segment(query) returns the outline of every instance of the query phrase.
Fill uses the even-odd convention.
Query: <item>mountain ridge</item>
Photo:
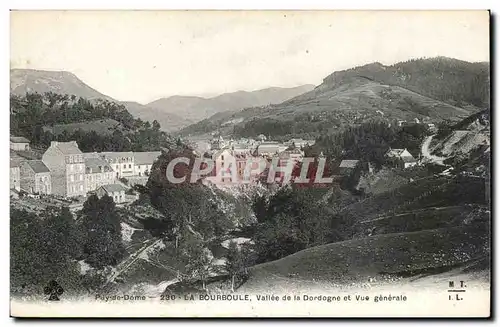
[[[278,87],[272,87],[251,91],[238,91],[226,93],[212,97],[186,96],[176,95],[169,97],[161,98],[146,104],[147,106],[162,110],[164,112],[175,113],[179,112],[178,106],[181,106],[183,116],[192,121],[196,122],[202,120],[220,112],[240,110],[249,107],[276,104],[280,103],[300,94],[307,92],[313,89],[315,85],[309,84],[299,86],[290,88]]]
[[[223,134],[237,133],[234,137],[264,134],[279,137],[316,137],[318,133],[329,133],[331,129],[377,117],[390,121],[402,120],[436,122],[448,119],[457,121],[489,105],[489,67],[487,63],[473,63],[449,58],[440,57],[425,59],[414,59],[388,66],[376,62],[332,73],[326,76],[321,84],[312,90],[278,104],[263,108],[249,108],[237,113],[218,114],[208,119],[182,129],[179,133],[186,136],[199,135],[216,131]],[[223,128],[229,121],[239,121],[228,129]]]
[[[45,93],[50,92],[79,96],[91,100],[103,99],[125,105],[127,109],[134,116],[151,122],[156,119],[165,131],[172,132],[208,117],[217,112],[236,111],[249,107],[265,104],[278,103],[312,89],[314,86],[309,84],[291,88],[277,87],[272,87],[254,91],[239,91],[226,93],[211,97],[176,95],[165,98],[161,98],[146,104],[142,104],[135,101],[120,101],[101,93],[84,82],[74,73],[67,71],[59,71],[12,68],[10,72],[10,87],[11,93],[22,96],[29,92]]]

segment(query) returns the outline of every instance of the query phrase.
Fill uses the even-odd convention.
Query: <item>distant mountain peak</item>
[[[182,116],[194,122],[202,120],[220,112],[235,111],[250,107],[255,107],[280,103],[296,96],[312,90],[315,85],[309,84],[291,88],[277,87],[273,87],[252,91],[239,90],[234,92],[226,93],[211,97],[187,96],[172,96],[156,100],[147,104],[147,106],[157,109],[159,111]]]

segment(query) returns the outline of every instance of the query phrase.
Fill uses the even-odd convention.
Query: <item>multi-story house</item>
[[[20,170],[19,163],[16,161],[11,160],[10,163],[10,190],[15,189],[13,190],[19,191],[20,189]]]
[[[99,154],[104,160],[108,162],[114,171],[116,178],[120,178],[134,176],[135,174],[134,160],[134,156],[133,152],[103,152]]]
[[[86,192],[96,191],[100,186],[105,185],[112,184],[116,182],[116,176],[114,171],[108,162],[102,158],[96,153],[84,153],[85,169],[85,188]]]
[[[28,161],[24,161],[20,163],[20,174],[21,176],[20,185],[23,190],[30,193],[45,194],[51,194],[52,190],[51,181],[51,173],[48,167],[40,160],[30,160]]]
[[[76,141],[62,142],[52,141],[50,146],[43,155],[42,158],[43,163],[48,167],[51,173],[52,189],[52,194],[55,194],[67,197],[85,196],[86,192],[85,187],[85,164],[82,153],[78,147]]]
[[[151,170],[153,164],[156,160],[161,154],[161,152],[158,151],[154,152],[133,152],[134,162],[134,174],[138,176],[147,176]]]

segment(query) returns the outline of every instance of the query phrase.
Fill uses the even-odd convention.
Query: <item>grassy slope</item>
[[[89,121],[75,123],[63,124],[57,124],[53,126],[48,126],[44,127],[45,130],[49,130],[55,135],[61,134],[64,130],[71,134],[79,129],[85,132],[89,132],[94,131],[100,135],[110,135],[116,130],[123,130],[122,125],[118,121],[111,119],[101,119]]]
[[[251,276],[249,280],[244,286],[244,291],[251,290],[275,290],[280,288],[291,289],[298,287],[304,289],[308,282],[317,282],[329,284],[343,284],[355,282],[367,282],[369,277],[375,277],[381,274],[408,274],[412,272],[430,270],[442,267],[452,267],[458,264],[463,264],[473,259],[487,256],[489,246],[486,229],[480,226],[446,228],[408,233],[385,234],[310,248],[299,252],[279,260],[258,265],[251,269]]]
[[[197,124],[189,126],[180,132],[185,135],[205,133],[211,130],[216,130],[227,121],[243,119],[237,126],[254,119],[266,119],[293,120],[298,114],[314,114],[335,113],[340,122],[346,123],[376,117],[381,117],[392,120],[399,119],[411,121],[415,118],[421,119],[426,118],[436,121],[444,119],[459,120],[467,116],[477,109],[472,107],[466,109],[457,107],[419,94],[401,87],[386,85],[363,78],[354,78],[333,89],[327,87],[319,88],[278,105],[271,106],[267,108],[250,108],[240,112],[223,115],[218,114]],[[232,126],[227,130],[232,132]],[[381,111],[384,115],[376,112]]]

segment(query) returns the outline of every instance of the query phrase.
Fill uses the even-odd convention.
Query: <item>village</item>
[[[264,172],[271,173],[275,179],[268,179],[275,181],[282,180],[286,171],[285,167],[292,168],[303,161],[306,156],[305,150],[315,144],[315,140],[306,140],[298,138],[293,138],[284,142],[272,141],[266,136],[261,134],[256,139],[246,138],[225,140],[221,135],[214,136],[205,148],[197,147],[197,155],[211,159],[214,164],[213,171],[207,176],[215,176],[219,179],[210,179],[223,185],[238,183],[242,181],[251,181],[262,180]],[[406,148],[396,149],[391,148],[385,154],[387,165],[393,168],[406,169],[417,165],[418,161]],[[351,174],[355,169],[372,173],[375,165],[366,163],[358,158],[339,160],[335,173],[339,177]],[[317,157],[326,158],[322,151]],[[246,167],[248,163],[252,163],[250,167]]]
[[[99,197],[106,195],[110,196],[116,204],[122,205],[133,202],[137,197],[136,193],[131,189],[134,184],[145,184],[154,161],[160,156],[161,152],[100,152],[85,153],[80,150],[76,141],[64,142],[52,141],[49,147],[40,158],[30,147],[30,141],[23,137],[10,136],[10,143],[11,158],[10,163],[10,194],[13,199],[25,198],[40,199],[49,206],[65,205],[75,210],[80,209],[89,194],[95,194]]]
[[[23,137],[10,136],[11,159],[10,164],[10,189],[12,198],[43,199],[50,206],[66,205],[75,210],[80,210],[88,195],[95,194],[99,197],[106,195],[111,196],[116,204],[121,205],[132,203],[139,195],[132,189],[135,184],[145,185],[154,162],[161,155],[161,151],[145,152],[98,152],[85,153],[80,150],[76,141],[63,142],[53,141],[40,158],[33,154],[29,140]],[[270,141],[265,135],[259,135],[256,139],[248,138],[225,140],[221,135],[213,137],[207,149],[196,148],[195,155],[214,161],[213,171],[204,177],[217,176],[222,183],[232,183],[239,182],[248,177],[253,181],[258,180],[263,170],[271,168],[271,163],[280,167],[293,166],[303,161],[305,155],[304,148],[314,146],[315,141],[293,138],[285,142]],[[387,159],[396,167],[404,169],[417,165],[417,161],[407,149],[389,149],[386,154]],[[363,163],[356,158],[342,160],[339,164],[338,171],[341,175],[350,174],[355,168],[372,171],[372,165]],[[251,168],[250,176],[244,176],[246,167],[249,160],[257,165]],[[284,173],[279,171],[275,178],[282,178]],[[264,167],[257,167],[262,162],[266,163]],[[318,157],[324,157],[322,152]]]

